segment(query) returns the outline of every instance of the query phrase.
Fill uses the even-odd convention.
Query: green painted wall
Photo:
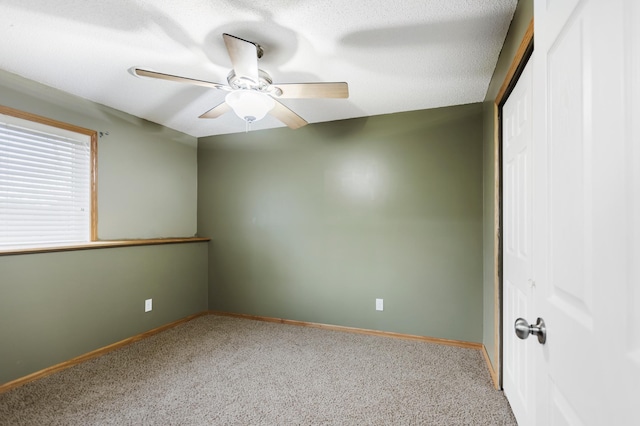
[[[71,252],[0,256],[0,384],[15,379],[169,322],[207,309],[207,243],[99,249]],[[78,98],[0,70],[0,104],[110,134],[98,141],[98,235],[100,239],[141,238],[192,236],[196,233],[197,142],[194,138],[86,100]],[[154,311],[144,314],[144,301],[147,297],[154,300]]]
[[[159,326],[207,309],[207,243],[188,243],[153,246],[141,246],[40,254],[0,256],[0,380],[2,384]],[[153,298],[153,310],[145,314],[143,301],[148,298]]]
[[[482,104],[460,106],[311,125],[298,130],[277,129],[199,139],[198,168],[198,234],[213,238],[209,250],[209,305],[212,309],[477,342],[482,341]],[[374,311],[376,298],[384,298],[384,312]]]
[[[495,273],[494,262],[494,238],[495,232],[494,219],[495,175],[496,171],[494,165],[494,103],[500,88],[533,15],[533,0],[520,0],[517,7],[501,52],[483,104],[483,210],[483,334],[482,341],[486,348],[490,359],[496,368],[495,361],[494,280]]]

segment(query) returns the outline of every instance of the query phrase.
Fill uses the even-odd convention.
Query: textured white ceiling
[[[127,72],[130,67],[137,66],[175,75],[224,83],[231,66],[222,37],[223,31],[258,43],[265,49],[259,67],[270,73],[275,83],[338,81],[349,82],[350,99],[310,99],[281,101],[311,123],[476,102],[483,100],[518,0],[317,0],[179,0],[0,0],[0,68],[47,85],[152,121],[197,137],[244,131],[244,122],[231,112],[217,119],[198,119],[199,115],[223,101],[226,92],[167,81],[137,78]],[[255,130],[283,126],[277,119],[269,117],[253,125]]]

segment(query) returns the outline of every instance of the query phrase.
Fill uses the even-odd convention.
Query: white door
[[[637,27],[640,17],[638,0],[553,0],[535,2],[534,109],[533,173],[534,177],[534,276],[537,285],[535,296],[536,312],[529,313],[531,321],[543,316],[547,326],[546,345],[535,345],[532,354],[536,387],[536,425],[640,425],[640,401],[640,154],[639,110],[640,40]]]
[[[519,78],[515,87],[502,107],[503,240],[503,388],[520,426],[534,424],[535,394],[533,383],[532,352],[536,343],[532,339],[520,340],[514,335],[514,323],[518,317],[528,318],[534,315],[532,304],[532,278],[531,179],[532,103],[532,66],[528,63]]]

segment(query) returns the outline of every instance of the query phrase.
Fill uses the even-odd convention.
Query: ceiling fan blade
[[[206,81],[200,80],[177,76],[169,74],[161,73],[133,67],[131,71],[134,75],[142,77],[147,77],[177,82],[184,83],[217,89],[227,90],[231,89],[227,86],[222,84]]]
[[[290,128],[295,129],[299,128],[308,124],[306,120],[305,120],[280,102],[275,99],[275,107],[268,113],[282,122]]]
[[[259,46],[255,43],[248,41],[226,33],[224,33],[223,38],[236,75],[236,76],[241,77],[248,78],[255,82],[259,82],[258,63],[258,56]]]
[[[278,84],[270,86],[281,90],[282,94],[278,98],[348,98],[349,94],[347,82],[330,82],[328,83],[300,83]]]
[[[231,107],[225,102],[224,102],[202,114],[199,118],[207,118],[211,119],[216,118],[231,110]]]

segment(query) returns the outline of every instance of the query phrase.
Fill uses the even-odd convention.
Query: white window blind
[[[0,114],[0,249],[24,246],[42,246],[90,241],[91,215],[91,145],[90,136]]]

